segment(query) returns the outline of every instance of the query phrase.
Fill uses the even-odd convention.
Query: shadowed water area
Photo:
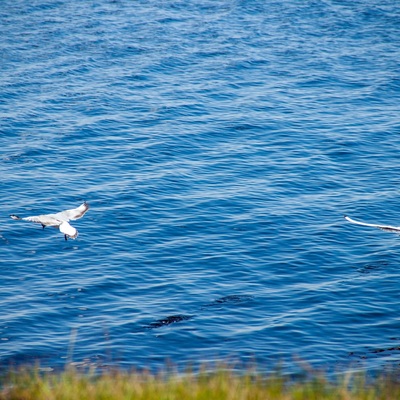
[[[105,1],[3,0],[0,12],[0,274],[0,360],[2,367],[36,362],[47,368],[62,368],[68,361],[80,365],[160,368],[167,359],[178,365],[194,362],[211,363],[221,360],[255,361],[267,370],[281,361],[287,370],[296,369],[295,357],[316,367],[380,369],[400,361],[400,237],[376,229],[350,225],[342,214],[370,222],[400,225],[399,191],[400,175],[400,8],[393,1],[208,1]],[[86,215],[72,224],[79,232],[78,239],[65,241],[58,229],[10,219],[9,214],[24,216],[52,213],[79,206],[85,200],[91,205]]]

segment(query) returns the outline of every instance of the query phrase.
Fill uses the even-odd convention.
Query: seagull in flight
[[[75,220],[81,218],[88,211],[89,207],[88,203],[85,202],[78,207],[74,209],[65,210],[54,214],[39,215],[37,216],[24,217],[22,218],[13,214],[9,216],[15,220],[23,220],[42,224],[43,229],[47,226],[59,227],[60,232],[64,233],[65,240],[68,240],[68,238],[76,239],[78,235],[78,231],[72,226],[69,223],[70,220]]]
[[[351,223],[364,226],[370,227],[374,227],[380,229],[384,231],[391,232],[398,234],[400,234],[400,227],[397,227],[385,225],[381,225],[373,224],[357,221],[345,215],[344,218]]]

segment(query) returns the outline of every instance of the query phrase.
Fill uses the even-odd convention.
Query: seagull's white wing
[[[63,221],[59,226],[59,230],[65,235],[74,239],[78,236],[78,231],[66,221]]]
[[[380,229],[384,231],[393,232],[399,234],[400,234],[400,227],[396,227],[392,226],[381,225],[366,223],[359,221],[354,220],[347,216],[344,216],[345,219],[351,223],[364,226],[370,227],[374,227]]]
[[[39,223],[41,222],[41,217],[39,216],[29,216],[31,217],[27,217],[19,218],[19,219],[32,222]]]
[[[23,217],[21,218],[15,215],[10,215],[11,218],[15,220],[22,220],[37,223],[39,223],[45,226],[58,226],[63,222],[59,220],[53,215],[49,214],[47,215],[31,216],[27,217]]]
[[[81,218],[86,213],[89,208],[89,205],[85,202],[75,209],[65,210],[56,214],[54,214],[54,217],[59,218],[64,221],[75,220]]]

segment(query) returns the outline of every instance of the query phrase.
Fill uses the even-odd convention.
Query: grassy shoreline
[[[156,375],[145,372],[133,372],[113,371],[98,375],[92,372],[80,373],[71,368],[59,373],[40,373],[38,369],[33,368],[11,373],[1,378],[0,400],[87,400],[91,399],[118,400],[132,399],[143,400],[248,400],[266,400],[270,399],[281,400],[316,400],[326,399],[345,400],[400,399],[400,382],[396,373],[390,373],[366,380],[365,374],[346,374],[335,382],[329,381],[322,375],[316,374],[300,380],[294,380],[277,373],[265,375],[250,370],[240,375],[226,368],[217,369],[213,372],[187,373],[183,374],[171,373],[163,373]]]

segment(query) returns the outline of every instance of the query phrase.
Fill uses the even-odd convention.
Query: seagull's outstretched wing
[[[48,215],[31,216],[27,217],[22,217],[22,218],[16,215],[10,215],[11,218],[15,220],[22,220],[41,224],[44,226],[53,226],[58,227],[62,222],[63,221],[59,220],[49,213]]]
[[[373,227],[386,231],[395,233],[400,234],[400,227],[396,227],[392,226],[381,225],[366,223],[354,220],[349,217],[345,215],[344,218],[351,223],[355,224],[369,227]]]
[[[65,210],[56,214],[54,214],[54,217],[59,218],[64,221],[75,220],[80,218],[84,216],[84,214],[88,211],[89,207],[88,203],[85,202],[75,209]]]

